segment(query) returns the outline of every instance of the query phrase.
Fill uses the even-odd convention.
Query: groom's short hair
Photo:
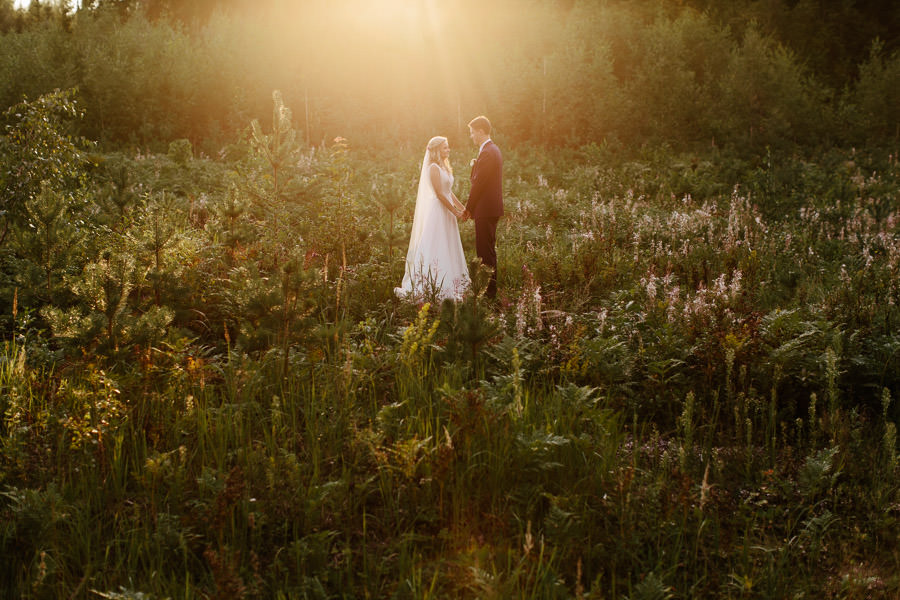
[[[491,134],[491,124],[487,117],[483,116],[478,116],[471,120],[468,124],[469,127],[482,131],[487,134]]]

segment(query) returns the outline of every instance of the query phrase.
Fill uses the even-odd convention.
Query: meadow
[[[507,214],[499,227],[499,294],[496,303],[481,297],[485,274],[473,260],[474,286],[463,301],[408,303],[391,293],[401,279],[421,148],[374,151],[343,138],[305,147],[276,92],[271,127],[254,121],[245,136],[209,158],[178,139],[165,152],[101,150],[65,129],[79,109],[69,93],[60,92],[12,107],[4,151],[17,168],[4,182],[28,191],[4,212],[0,387],[0,596],[29,598],[888,598],[900,595],[900,488],[896,428],[900,387],[900,239],[897,235],[900,168],[896,149],[818,150],[807,155],[771,152],[755,160],[715,149],[697,155],[659,146],[635,151],[607,142],[550,152],[504,141]],[[458,197],[466,198],[469,149],[453,138]],[[461,226],[466,254],[474,259],[472,227]]]

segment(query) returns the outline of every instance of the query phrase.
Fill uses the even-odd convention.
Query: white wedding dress
[[[448,298],[460,300],[470,282],[469,275],[460,236],[457,218],[437,197],[428,174],[427,152],[421,172],[404,276],[400,287],[395,289],[395,294],[403,298],[422,299],[434,294],[441,300]],[[440,167],[440,183],[444,197],[449,197],[454,180],[453,175]]]

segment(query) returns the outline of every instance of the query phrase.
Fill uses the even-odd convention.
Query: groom
[[[470,217],[474,220],[475,230],[476,252],[482,263],[493,269],[485,295],[492,299],[496,297],[497,277],[496,231],[499,218],[503,215],[502,186],[502,173],[503,159],[499,148],[490,140],[491,122],[484,116],[477,116],[468,125],[471,139],[475,145],[479,147],[479,154],[473,165],[470,177],[471,186],[464,218]]]

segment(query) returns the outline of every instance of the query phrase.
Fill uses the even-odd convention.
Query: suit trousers
[[[496,243],[496,231],[499,220],[499,217],[489,217],[485,218],[475,218],[474,220],[476,253],[484,265],[491,267],[493,271],[485,294],[489,298],[495,298],[497,287],[497,266]]]

